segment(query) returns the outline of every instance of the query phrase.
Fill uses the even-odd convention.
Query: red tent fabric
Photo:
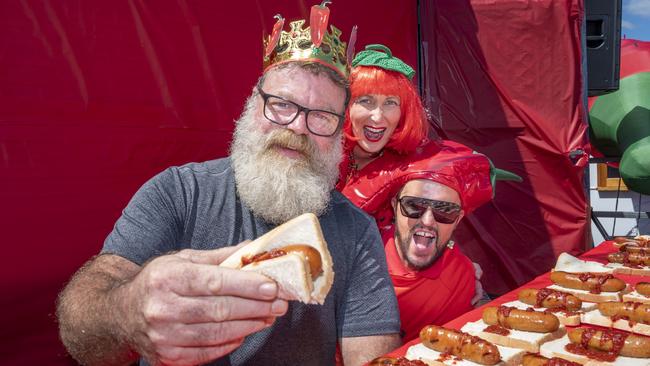
[[[584,250],[590,241],[587,197],[582,183],[587,156],[579,153],[575,161],[570,158],[571,152],[586,148],[586,123],[580,34],[584,14],[581,1],[479,1],[441,0],[421,3],[424,97],[445,138],[460,142],[490,157],[497,167],[512,171],[524,179],[523,183],[497,182],[495,201],[480,208],[462,222],[457,231],[456,240],[467,255],[482,266],[484,271],[483,285],[491,294],[501,294],[550,269],[561,251],[576,254]]]
[[[72,364],[59,341],[54,314],[56,296],[75,269],[99,251],[108,232],[133,193],[146,180],[167,166],[226,156],[234,122],[262,69],[262,35],[274,25],[273,15],[279,12],[289,20],[308,17],[309,8],[320,1],[219,1],[91,2],[80,0],[49,2],[27,0],[0,2],[0,192],[3,253],[0,269],[0,308],[4,309],[0,334],[0,358],[3,365],[57,365]],[[352,2],[336,1],[331,6],[331,22],[342,30],[346,41],[353,24],[359,25],[358,50],[371,43],[385,43],[397,55],[413,65],[417,63],[417,10],[415,1],[401,3],[398,8],[392,0],[365,0]]]
[[[3,365],[47,364],[60,365],[73,364],[58,341],[54,312],[55,297],[71,274],[98,250],[131,195],[148,178],[169,165],[225,156],[234,121],[261,70],[261,34],[271,28],[277,11],[288,19],[306,16],[315,1],[245,2],[136,1],[103,3],[80,1],[52,2],[28,1],[0,3],[0,194],[4,257],[0,267],[3,317],[0,350]],[[500,293],[548,269],[559,251],[578,252],[585,246],[588,225],[581,167],[572,163],[567,154],[584,145],[584,108],[582,104],[579,31],[582,18],[581,1],[515,1],[444,0],[423,2],[382,0],[362,0],[351,2],[337,1],[331,5],[331,21],[347,35],[354,24],[359,25],[358,50],[371,43],[384,43],[399,57],[415,66],[422,55],[425,100],[447,136],[490,156],[498,167],[512,170],[526,179],[523,184],[497,183],[496,201],[467,218],[458,239],[469,256],[480,262],[486,272],[485,285],[492,293]],[[422,24],[420,54],[418,47],[418,17]]]

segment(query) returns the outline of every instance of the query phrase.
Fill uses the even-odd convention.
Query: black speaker
[[[618,90],[620,77],[620,50],[621,28],[621,0],[585,0],[586,24],[587,75],[588,96],[593,96],[605,94]]]

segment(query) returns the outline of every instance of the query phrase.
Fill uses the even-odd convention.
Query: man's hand
[[[489,297],[484,291],[480,279],[483,273],[482,269],[478,263],[472,262],[475,272],[475,296],[471,299],[471,303],[474,307],[478,307],[490,301]]]
[[[286,301],[277,299],[277,284],[266,277],[256,273],[218,267],[216,264],[221,263],[233,250],[223,249],[210,251],[185,250],[175,254],[157,258],[147,264],[142,270],[121,292],[129,301],[125,302],[124,314],[128,314],[130,328],[124,329],[134,340],[141,354],[152,361],[159,361],[169,365],[181,365],[205,363],[228,353],[238,347],[246,336],[265,328],[273,323],[276,317],[285,314],[288,305]]]
[[[85,364],[117,365],[131,363],[136,352],[153,364],[178,365],[193,365],[205,363],[225,355],[238,347],[246,336],[269,326],[288,309],[287,301],[277,299],[278,285],[268,278],[257,273],[218,267],[220,263],[238,248],[233,247],[207,251],[185,250],[156,258],[141,267],[117,255],[100,255],[76,274],[60,297],[58,313],[62,338],[73,357]]]

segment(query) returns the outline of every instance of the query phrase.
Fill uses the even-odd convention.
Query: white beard
[[[245,108],[236,125],[230,154],[234,171],[237,191],[243,203],[247,205],[255,215],[270,223],[279,224],[304,213],[310,212],[319,216],[327,211],[330,199],[330,192],[335,186],[339,173],[338,167],[342,157],[342,139],[340,135],[331,138],[336,140],[329,151],[319,151],[318,146],[305,135],[297,135],[287,128],[277,128],[266,134],[259,127],[261,123],[272,123],[267,121],[255,121],[256,94],[247,99]],[[287,146],[302,152],[305,157],[298,159],[294,159],[278,154],[272,146],[276,145]]]

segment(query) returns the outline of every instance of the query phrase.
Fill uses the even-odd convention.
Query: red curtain
[[[4,320],[0,332],[0,358],[3,365],[51,365],[72,363],[59,341],[54,314],[55,297],[75,270],[100,250],[104,239],[133,193],[146,180],[167,166],[226,156],[234,121],[261,72],[262,35],[274,25],[273,15],[280,12],[288,21],[308,17],[309,8],[320,1],[141,1],[24,1],[1,1],[0,5],[0,220],[4,253],[0,270],[0,303]],[[396,54],[415,66],[417,59],[417,9],[415,1],[365,0],[352,2],[336,1],[331,6],[331,22],[342,30],[346,41],[353,25],[359,25],[358,50],[368,43],[385,43]]]
[[[495,201],[482,207],[461,222],[455,237],[465,252],[484,269],[483,285],[490,294],[501,294],[528,281],[552,267],[558,254],[564,252],[575,254],[583,251],[590,244],[588,206],[583,180],[587,156],[578,152],[585,148],[587,123],[585,113],[581,42],[581,29],[583,18],[582,0],[559,1],[543,0],[530,1],[439,0],[421,3],[424,90],[425,100],[444,135],[449,139],[463,143],[490,157],[497,167],[513,171],[523,178],[523,183],[497,182]],[[575,151],[575,160],[569,155]]]
[[[4,252],[0,275],[0,303],[5,319],[0,330],[2,365],[72,364],[58,339],[53,309],[56,296],[72,273],[101,248],[103,240],[133,193],[145,180],[169,165],[205,160],[226,155],[234,122],[261,71],[262,34],[270,29],[278,12],[290,20],[307,17],[310,6],[319,1],[248,2],[130,1],[105,3],[84,1],[51,2],[45,1],[0,2],[0,219]],[[486,289],[499,294],[549,269],[559,251],[579,252],[586,247],[588,231],[587,206],[582,183],[584,158],[576,165],[568,153],[584,146],[585,123],[580,47],[581,1],[519,1],[440,0],[420,2],[423,95],[444,135],[490,156],[498,167],[513,171],[525,178],[523,183],[497,183],[496,200],[465,219],[456,236],[464,251],[484,267]],[[385,43],[395,54],[414,66],[418,65],[417,1],[361,0],[352,2],[337,1],[331,5],[331,20],[347,37],[352,26],[359,25],[357,52],[370,43]]]

